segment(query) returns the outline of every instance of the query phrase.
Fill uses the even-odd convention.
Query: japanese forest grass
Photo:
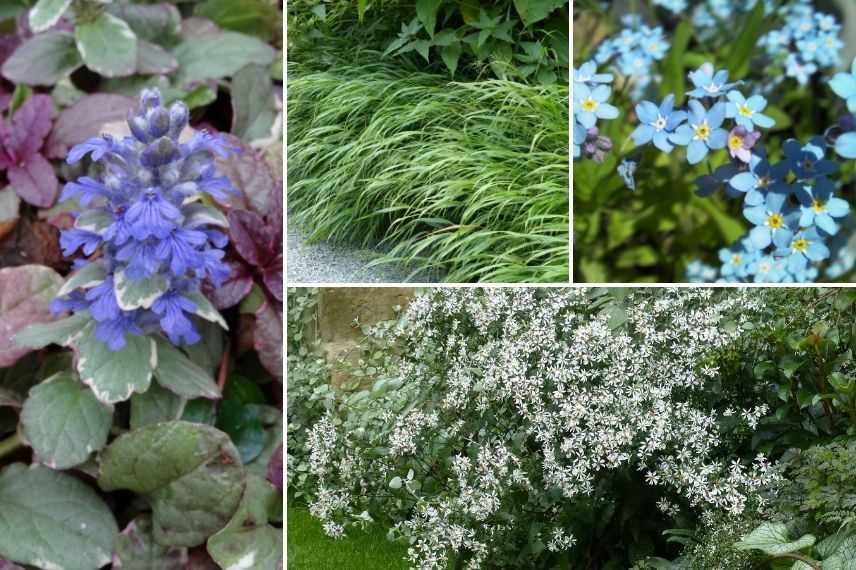
[[[569,112],[567,86],[536,86],[497,80],[457,83],[445,77],[377,63],[339,64],[323,71],[289,64],[288,99],[289,108],[288,195],[292,219],[314,238],[367,246],[378,245],[389,252],[375,263],[401,263],[415,270],[436,273],[449,282],[555,282],[568,280],[569,182],[568,139]]]

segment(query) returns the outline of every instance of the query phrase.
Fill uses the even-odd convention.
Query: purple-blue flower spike
[[[80,250],[91,259],[76,264],[77,271],[52,305],[54,312],[88,312],[95,322],[95,336],[116,352],[126,346],[126,334],[145,334],[162,331],[174,344],[193,344],[201,338],[194,323],[195,314],[208,316],[209,305],[200,292],[200,284],[207,279],[217,288],[230,275],[224,260],[226,218],[215,208],[198,199],[204,192],[219,200],[236,191],[227,178],[217,174],[213,158],[239,151],[218,135],[198,130],[184,143],[180,138],[188,125],[189,112],[185,103],[177,102],[166,108],[157,89],[146,89],[141,92],[139,110],[129,113],[128,124],[131,134],[119,140],[109,135],[91,138],[71,149],[66,160],[70,165],[88,157],[101,168],[91,168],[91,174],[66,184],[60,200],[79,196],[83,210],[76,214],[75,227],[62,232],[61,243],[65,255],[70,256]]]

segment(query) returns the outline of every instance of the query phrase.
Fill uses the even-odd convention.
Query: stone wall
[[[321,347],[330,363],[334,365],[331,377],[332,385],[337,386],[348,380],[347,373],[339,366],[334,366],[341,358],[355,363],[359,355],[358,348],[363,335],[359,327],[354,326],[355,318],[363,325],[370,325],[395,317],[394,306],[405,308],[415,294],[416,288],[398,287],[331,287],[319,289],[318,312],[318,334],[321,341]]]

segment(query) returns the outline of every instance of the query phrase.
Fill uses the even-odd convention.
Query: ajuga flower
[[[125,334],[143,334],[160,329],[173,343],[193,343],[200,339],[192,316],[207,310],[207,301],[200,292],[200,284],[207,279],[217,288],[229,275],[229,268],[222,260],[226,236],[215,228],[228,226],[225,216],[199,199],[204,192],[218,198],[235,191],[227,179],[216,174],[213,158],[237,151],[218,136],[200,130],[184,143],[179,137],[188,125],[188,109],[181,101],[164,108],[158,90],[148,88],[141,93],[139,109],[128,116],[131,135],[120,140],[108,135],[92,138],[71,149],[66,161],[72,165],[89,155],[93,163],[88,175],[66,184],[60,200],[78,196],[84,210],[76,215],[75,227],[64,231],[60,239],[64,254],[70,256],[80,250],[91,259],[77,263],[77,270],[52,305],[53,311],[87,311],[96,322],[95,336],[115,351],[126,344]]]

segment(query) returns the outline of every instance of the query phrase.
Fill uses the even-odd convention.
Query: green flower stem
[[[0,441],[0,458],[10,454],[15,451],[19,448],[22,447],[23,443],[19,435],[16,433],[9,437],[4,440]]]

